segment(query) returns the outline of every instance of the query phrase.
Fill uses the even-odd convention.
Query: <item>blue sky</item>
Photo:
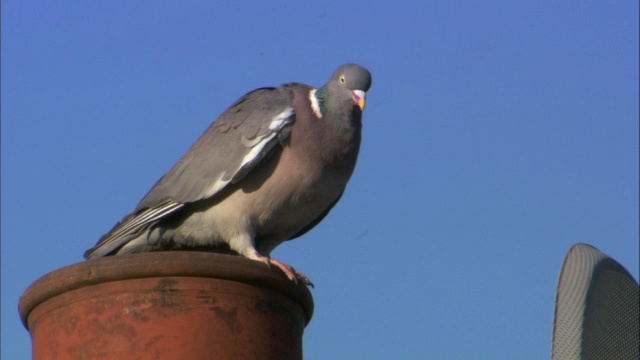
[[[153,183],[169,169],[217,116],[244,93],[259,87],[295,81],[320,87],[340,64],[353,61],[369,68],[375,78],[364,117],[364,135],[358,166],[343,199],[325,221],[301,239],[283,245],[272,254],[314,280],[315,315],[304,336],[305,359],[534,359],[549,358],[556,284],[562,261],[571,244],[586,242],[615,258],[639,279],[638,1],[609,3],[509,1],[353,2],[238,2],[82,1],[39,2],[26,0],[2,2],[2,358],[30,360],[30,340],[17,315],[18,296],[39,276],[82,260],[82,253],[136,205]]]

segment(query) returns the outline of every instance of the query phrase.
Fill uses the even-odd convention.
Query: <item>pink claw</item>
[[[308,277],[301,273],[296,272],[294,268],[279,261],[262,255],[255,251],[251,257],[247,257],[253,260],[259,261],[265,264],[270,267],[272,265],[276,267],[282,271],[290,280],[297,284],[299,282],[304,284],[313,288],[314,286]]]

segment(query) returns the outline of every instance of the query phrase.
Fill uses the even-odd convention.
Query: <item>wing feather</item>
[[[293,124],[295,116],[292,104],[292,94],[287,88],[262,88],[249,93],[238,100],[213,123],[170,171],[162,177],[140,202],[136,209],[99,240],[95,247],[85,253],[86,258],[105,256],[114,252],[161,220],[182,209],[186,204],[214,196],[222,190],[230,183],[235,183],[245,177],[273,151],[288,133],[288,128]]]
[[[247,94],[233,105],[213,123],[183,157],[151,190],[139,204],[138,209],[153,206],[168,199],[181,203],[189,203],[213,196],[231,182],[236,182],[250,172],[278,143],[278,133],[293,123],[294,117],[292,102],[292,94],[285,88],[262,88]]]

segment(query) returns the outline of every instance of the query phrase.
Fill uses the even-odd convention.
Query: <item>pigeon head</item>
[[[345,64],[338,69],[324,86],[315,93],[318,100],[321,113],[325,115],[350,113],[353,109],[355,105],[360,111],[364,110],[366,103],[366,91],[368,91],[372,83],[372,77],[369,71],[360,65],[352,64]]]

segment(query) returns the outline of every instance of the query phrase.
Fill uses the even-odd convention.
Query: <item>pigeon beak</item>
[[[353,101],[362,109],[360,110],[364,110],[366,106],[366,95],[364,91],[360,90],[354,90],[352,91],[352,95]]]

